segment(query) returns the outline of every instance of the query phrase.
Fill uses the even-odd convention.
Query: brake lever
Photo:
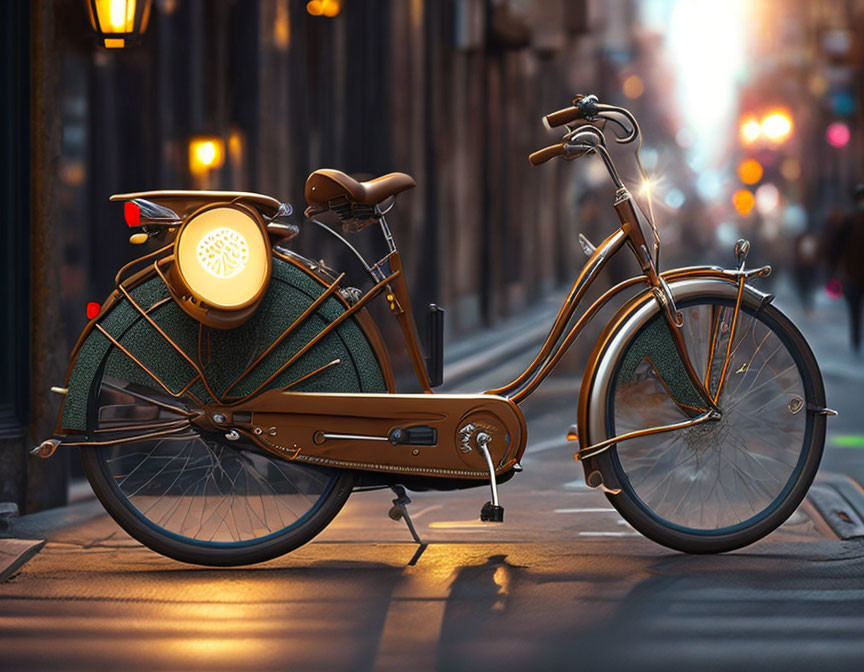
[[[615,139],[618,144],[626,144],[635,140],[639,134],[638,124],[632,114],[624,108],[608,105],[598,105],[598,116],[620,127],[626,134],[625,136],[619,136],[615,133]],[[629,128],[617,118],[613,116],[607,116],[610,114],[619,114],[630,122],[631,127]]]
[[[585,140],[576,140],[581,136],[587,140],[588,135],[594,139],[595,144],[606,146],[605,137],[602,131],[596,127],[589,124],[586,124],[575,128],[566,134],[563,138],[565,143],[576,144],[586,144]]]

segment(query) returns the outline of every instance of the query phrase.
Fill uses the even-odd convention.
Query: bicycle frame
[[[662,308],[677,350],[689,379],[703,402],[703,407],[694,409],[691,417],[675,424],[646,428],[611,438],[595,445],[581,446],[575,455],[578,460],[592,458],[621,441],[659,433],[678,430],[722,417],[717,405],[731,358],[731,348],[727,347],[716,392],[710,390],[709,370],[701,374],[696,371],[680,329],[683,323],[666,280],[710,276],[736,281],[738,289],[729,342],[729,346],[734,338],[746,278],[770,274],[770,266],[744,271],[743,258],[737,271],[710,266],[691,267],[659,273],[655,265],[655,259],[649,251],[645,218],[623,184],[617,189],[614,208],[621,225],[592,251],[579,273],[561,307],[545,340],[533,360],[519,376],[503,386],[488,390],[483,394],[503,396],[518,405],[529,397],[551,373],[587,325],[610,300],[633,286],[644,285]],[[316,222],[349,246],[373,278],[382,278],[360,299],[359,307],[386,290],[389,307],[399,323],[416,379],[426,394],[434,394],[425,365],[398,250],[382,213],[380,217],[381,227],[391,252],[371,267],[342,236],[320,223]],[[587,293],[608,262],[626,246],[631,250],[641,267],[643,274],[624,281],[608,290],[588,306],[568,331],[568,326]],[[382,270],[389,265],[389,276]],[[589,360],[588,370],[594,366]]]
[[[665,274],[658,273],[648,249],[640,213],[628,191],[622,188],[616,195],[615,210],[621,222],[621,226],[595,248],[579,273],[561,307],[546,339],[534,359],[516,379],[498,388],[487,390],[486,394],[506,396],[518,404],[528,398],[549,375],[585,327],[610,300],[629,287],[643,284],[651,290],[664,308],[671,326],[680,326],[674,304],[664,279]],[[409,294],[405,281],[399,253],[394,244],[393,251],[368,269],[381,269],[389,264],[391,273],[377,282],[361,299],[362,304],[386,290],[389,306],[400,325],[416,379],[425,393],[432,393],[413,317]],[[565,335],[565,331],[587,293],[610,259],[626,247],[630,248],[642,268],[643,274],[629,279],[610,289],[590,305]],[[701,376],[691,365],[683,339],[677,338],[676,342],[686,358],[687,369],[693,383],[704,399],[707,409],[716,410],[715,401],[703,382]]]

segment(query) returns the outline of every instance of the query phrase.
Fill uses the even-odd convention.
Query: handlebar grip
[[[537,166],[557,156],[564,155],[565,152],[563,143],[559,143],[534,152],[529,157],[529,161],[532,166]]]
[[[582,112],[577,106],[572,106],[550,113],[544,117],[545,124],[550,128],[554,128],[571,122],[576,120],[582,118]]]

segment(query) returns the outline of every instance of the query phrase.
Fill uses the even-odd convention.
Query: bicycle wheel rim
[[[291,463],[277,456],[270,456],[249,446],[228,444],[227,440],[204,435],[191,426],[171,435],[96,448],[96,459],[105,483],[123,508],[155,534],[203,550],[240,550],[260,545],[297,531],[325,505],[340,475],[334,470]],[[96,406],[96,431],[113,430],[133,417],[138,426],[181,421],[190,410],[188,406],[142,385],[105,377],[100,383]]]
[[[719,401],[721,410],[728,409],[724,412],[725,428],[722,420],[717,424],[692,428],[668,435],[660,435],[620,443],[610,450],[610,458],[621,485],[638,509],[659,525],[676,532],[707,538],[727,537],[761,525],[779,510],[792,494],[800,480],[812,448],[813,416],[806,408],[813,398],[815,389],[802,354],[788,331],[765,311],[742,304],[739,324],[733,346],[733,357],[724,391]],[[780,479],[774,471],[771,489],[760,493],[750,486],[759,477],[752,474],[761,467],[763,472],[766,459],[749,471],[740,469],[740,464],[733,464],[741,486],[737,492],[748,492],[746,505],[751,509],[750,515],[742,514],[743,502],[738,502],[738,512],[734,506],[726,506],[721,513],[716,503],[722,498],[714,499],[714,525],[694,525],[695,514],[681,515],[691,510],[683,506],[688,493],[681,490],[683,479],[679,468],[677,490],[671,488],[673,497],[667,497],[668,502],[658,501],[659,477],[652,483],[645,479],[645,466],[636,465],[634,459],[639,452],[639,459],[651,460],[656,475],[665,467],[668,473],[670,459],[665,462],[657,456],[665,449],[667,454],[671,448],[667,445],[676,441],[680,444],[687,441],[687,432],[697,436],[703,432],[702,443],[710,443],[704,435],[715,435],[714,449],[718,448],[717,437],[722,431],[729,440],[729,425],[740,426],[740,413],[728,407],[735,402],[735,387],[741,385],[748,375],[759,371],[741,350],[740,338],[748,338],[748,321],[753,325],[761,325],[761,329],[770,331],[769,352],[779,346],[785,354],[790,371],[798,382],[791,390],[787,384],[782,388],[789,398],[793,395],[801,401],[795,414],[785,407],[790,417],[795,419],[795,426],[786,451],[781,449],[784,465]],[[626,351],[616,365],[607,401],[607,430],[611,436],[630,430],[626,423],[620,422],[622,401],[627,395],[622,395],[618,382],[628,356]],[[730,315],[734,308],[734,300],[718,297],[683,300],[679,306],[687,315],[695,307],[707,308],[715,305]],[[707,367],[707,347],[694,346],[692,336],[685,333],[685,337],[698,372],[704,372]],[[710,469],[704,471],[704,460],[701,474],[691,463],[685,468],[686,482],[692,494],[694,483],[705,486],[705,476],[710,474]],[[642,334],[663,317],[659,316],[646,324],[636,335],[628,347],[628,351]],[[740,358],[751,363],[743,372],[744,378],[739,383],[732,374],[741,368]],[[761,433],[752,431],[752,417],[748,429],[750,443],[745,445],[752,449]],[[723,361],[726,343],[721,340],[715,351],[715,362]],[[680,406],[670,399],[668,403],[678,411],[677,422],[685,417]],[[721,366],[712,367],[712,384],[716,385]],[[670,418],[653,417],[650,424],[666,424]],[[691,449],[700,443],[690,439]],[[675,472],[666,476],[675,481]],[[753,506],[754,491],[756,495],[757,506]],[[769,450],[769,455],[759,454],[762,458],[771,458]],[[701,520],[706,520],[704,513],[700,513]],[[742,459],[740,451],[733,454]],[[757,404],[756,411],[763,410]],[[762,418],[763,426],[769,426]],[[704,506],[706,498],[699,505]],[[724,489],[729,492],[728,484]]]

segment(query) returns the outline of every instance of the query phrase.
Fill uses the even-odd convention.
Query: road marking
[[[568,443],[565,439],[559,436],[532,444],[530,442],[525,451],[528,454],[533,454],[557,448],[566,448]]]
[[[638,537],[642,535],[637,532],[630,532],[616,531],[612,532],[594,531],[580,531],[577,536],[590,537]]]
[[[577,480],[570,481],[564,484],[563,487],[572,489],[585,490],[593,490],[585,483],[584,479],[575,479]]]
[[[578,507],[576,508],[562,508],[553,510],[556,513],[590,513],[613,512],[618,512],[613,507]]]
[[[846,448],[864,448],[864,436],[860,435],[834,435],[830,437],[830,442],[832,446]]]
[[[477,519],[473,520],[463,521],[434,521],[429,523],[427,527],[434,529],[448,529],[471,528],[479,528],[483,529],[491,527],[488,523]]]
[[[409,512],[413,521],[419,518],[430,511],[439,509],[443,508],[443,505],[431,505],[426,507],[415,513]]]

